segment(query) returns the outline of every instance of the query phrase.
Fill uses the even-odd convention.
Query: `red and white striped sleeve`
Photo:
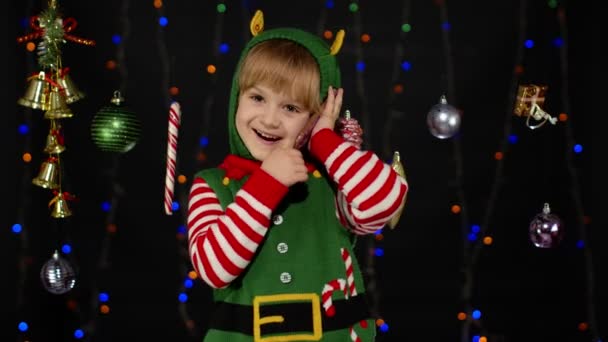
[[[346,142],[331,129],[323,129],[313,136],[311,142],[311,153],[324,164],[330,176],[338,185],[338,193],[336,197],[336,204],[337,214],[342,224],[349,228],[356,234],[362,235],[372,233],[384,227],[391,217],[396,214],[404,200],[408,189],[408,182],[393,170],[391,166],[381,161],[373,152],[360,150],[350,143]]]
[[[268,229],[272,212],[287,192],[288,188],[259,168],[250,177],[236,194],[234,201],[223,210],[215,193],[204,179],[200,177],[194,179],[189,196],[187,224],[189,253],[193,267],[202,279],[210,286],[214,288],[221,288],[225,287],[238,277],[251,261],[257,249]]]

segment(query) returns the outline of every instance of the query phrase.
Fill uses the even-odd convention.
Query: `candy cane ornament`
[[[345,297],[348,297],[346,286],[346,282],[343,278],[339,278],[330,281],[324,285],[322,292],[322,304],[328,317],[333,317],[335,314],[335,308],[333,304],[332,297],[333,292],[340,291],[344,292]]]
[[[344,262],[347,278],[346,279],[347,284],[346,285],[349,291],[350,296],[353,297],[357,295],[356,286],[355,286],[353,270],[352,259],[347,249],[341,247],[341,252],[342,258]],[[354,328],[354,324],[349,327],[349,332],[352,342],[361,342],[361,340],[358,336]],[[367,321],[362,319],[359,323],[362,328],[367,328]]]
[[[346,276],[347,284],[349,290],[350,296],[356,296],[357,294],[356,287],[355,287],[353,270],[352,259],[347,249],[343,248],[341,248],[341,252],[342,258],[344,262],[346,272]]]
[[[177,151],[178,136],[181,119],[181,108],[179,102],[173,102],[170,106],[168,121],[167,159],[166,164],[165,192],[164,201],[164,207],[166,215],[172,215],[173,200],[174,192],[174,185]]]

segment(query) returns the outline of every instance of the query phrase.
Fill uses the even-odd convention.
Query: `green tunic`
[[[258,252],[249,266],[237,279],[226,288],[213,290],[214,301],[253,306],[255,296],[261,297],[275,295],[307,295],[314,294],[321,300],[324,285],[334,279],[346,279],[346,267],[342,257],[341,248],[347,249],[352,261],[354,282],[358,297],[363,295],[365,289],[360,269],[355,257],[354,247],[355,237],[341,225],[336,216],[335,199],[335,189],[326,176],[316,172],[310,173],[308,182],[292,187],[275,212],[273,212],[272,223],[264,240],[258,248]],[[221,183],[225,173],[219,169],[208,169],[198,173],[215,191],[224,209],[233,201],[234,195],[246,178],[239,181],[231,180],[227,187]],[[283,339],[272,339],[272,335],[263,335],[261,341],[291,341],[287,336],[306,336],[305,339],[297,339],[292,341],[307,340],[318,341],[350,341],[349,328],[323,332],[321,339],[313,339],[313,327],[309,331],[280,334]],[[204,342],[221,341],[252,341],[252,336],[239,333],[210,329]],[[375,334],[374,321],[368,320],[366,329],[358,322],[353,322],[355,332],[363,342],[372,341]],[[336,290],[331,297],[334,302],[345,299],[344,293]],[[313,310],[305,314],[312,318]],[[319,314],[325,315],[322,305]]]

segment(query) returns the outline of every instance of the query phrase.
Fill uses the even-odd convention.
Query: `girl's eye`
[[[299,108],[293,105],[286,105],[285,108],[287,111],[292,112],[300,112]]]
[[[258,102],[260,102],[264,100],[264,98],[262,96],[258,95],[251,95],[250,97],[253,101]]]

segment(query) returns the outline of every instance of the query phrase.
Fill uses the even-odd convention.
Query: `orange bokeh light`
[[[117,65],[116,61],[112,60],[108,60],[105,65],[106,69],[110,70],[114,70],[117,66]]]
[[[115,233],[117,230],[117,226],[114,224],[108,224],[106,227],[107,232],[110,233]]]
[[[78,304],[76,300],[71,299],[66,302],[66,304],[67,308],[72,311],[74,311],[78,308]]]

